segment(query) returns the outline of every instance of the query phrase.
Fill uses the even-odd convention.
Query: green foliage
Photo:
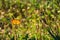
[[[0,40],[60,40],[60,0],[0,0]],[[17,20],[20,20],[18,22],[20,22],[20,24],[18,24],[17,25]],[[11,23],[13,22],[16,24]],[[13,21],[14,20],[16,21]]]

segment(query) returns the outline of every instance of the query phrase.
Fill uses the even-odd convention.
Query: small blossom
[[[20,24],[20,20],[14,19],[10,21],[12,22],[10,23],[15,24]]]

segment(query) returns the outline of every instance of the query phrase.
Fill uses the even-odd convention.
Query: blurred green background
[[[0,40],[60,40],[60,0],[0,0]],[[19,24],[15,24],[17,23],[13,24],[11,21],[14,20],[21,20],[19,22],[21,23]]]

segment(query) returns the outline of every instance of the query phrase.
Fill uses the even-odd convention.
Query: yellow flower
[[[20,20],[16,19],[14,19],[10,21],[12,22],[10,23],[15,24],[20,24]]]

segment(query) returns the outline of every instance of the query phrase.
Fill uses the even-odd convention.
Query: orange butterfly
[[[14,19],[10,21],[12,22],[10,23],[15,24],[20,24],[20,20],[16,19]]]

